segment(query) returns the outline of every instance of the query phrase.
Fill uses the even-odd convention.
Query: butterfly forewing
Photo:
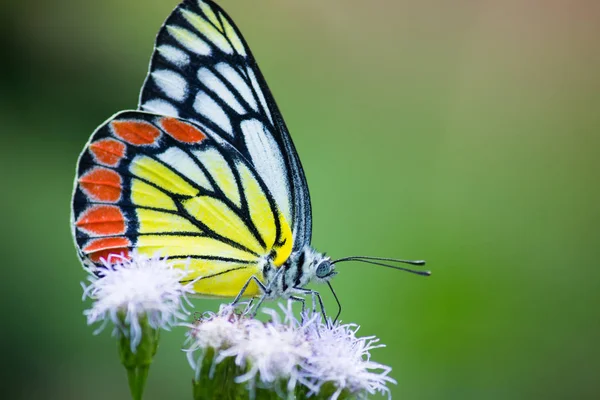
[[[159,32],[151,62],[149,73],[140,95],[140,109],[168,116],[183,118],[194,122],[204,130],[225,140],[246,158],[263,180],[285,219],[290,222],[294,239],[293,249],[301,249],[311,241],[311,214],[310,199],[303,170],[288,131],[261,73],[245,41],[231,19],[212,1],[186,0],[174,10]]]
[[[243,284],[253,275],[260,276],[259,266],[262,258],[271,256],[279,266],[288,258],[292,248],[292,234],[289,224],[263,180],[250,163],[232,146],[190,122],[171,117],[135,111],[118,113],[96,130],[79,159],[73,202],[73,229],[80,255],[85,264],[98,264],[112,254],[129,254],[132,250],[150,256],[160,252],[177,265],[189,268],[188,280],[203,277],[195,284],[195,292],[206,295],[235,296]],[[253,285],[247,295],[257,294],[258,288]]]

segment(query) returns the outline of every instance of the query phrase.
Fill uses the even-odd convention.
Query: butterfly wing
[[[250,163],[230,144],[190,123],[176,118],[136,111],[125,111],[114,116],[98,128],[89,141],[79,159],[73,198],[72,227],[80,257],[87,265],[96,264],[111,254],[128,254],[132,251],[151,256],[159,252],[177,266],[189,268],[188,279],[203,278],[195,284],[195,291],[200,294],[220,296],[235,296],[251,275],[262,276],[261,262],[269,256],[280,266],[291,254],[293,238],[289,225],[266,185]],[[254,283],[249,289],[248,296],[259,292]]]
[[[188,119],[225,140],[237,149],[254,167],[269,189],[286,220],[290,221],[294,239],[293,249],[298,250],[310,243],[312,226],[310,198],[303,169],[288,131],[272,96],[250,50],[238,29],[222,9],[211,1],[186,0],[176,8],[163,25],[158,35],[148,74],[140,95],[140,109],[161,114]]]

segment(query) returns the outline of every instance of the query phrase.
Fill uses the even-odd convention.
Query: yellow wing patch
[[[131,182],[131,190],[132,194],[131,197],[132,203],[138,206],[158,208],[176,211],[178,210],[173,200],[165,193],[157,188],[142,181],[134,178]]]
[[[178,215],[147,209],[140,208],[136,210],[139,226],[138,230],[140,234],[157,233],[188,232],[188,233],[201,234],[203,231],[189,221],[189,220]]]
[[[171,147],[164,152],[158,155],[159,159],[170,166],[179,173],[199,186],[209,190],[213,190],[213,188],[205,174],[190,156],[180,149],[175,147]]]
[[[237,163],[237,167],[239,172],[245,196],[248,203],[248,207],[252,221],[259,231],[260,234],[266,243],[267,248],[272,248],[276,239],[276,230],[275,217],[265,194],[254,177],[246,166],[241,163]]]
[[[185,280],[192,280],[202,277],[193,286],[196,293],[204,296],[225,297],[236,297],[245,283],[253,276],[255,276],[262,280],[262,273],[259,269],[257,264],[253,264],[229,262],[214,260],[191,259],[187,260],[171,260],[171,265],[183,269],[187,268],[190,272]],[[261,294],[257,284],[253,282],[248,287],[244,296],[252,296]]]
[[[257,256],[247,252],[236,248],[219,240],[210,237],[153,235],[143,235],[138,238],[136,246],[143,255],[151,256],[158,252],[165,256],[172,257],[192,257],[197,256],[230,258],[245,261],[257,261]]]
[[[219,151],[213,148],[209,148],[205,150],[192,152],[195,156],[204,163],[209,172],[223,192],[232,202],[238,206],[241,206],[241,199],[234,175],[227,162]]]
[[[281,266],[289,257],[292,251],[293,245],[293,234],[291,230],[289,225],[282,214],[280,212],[279,219],[281,228],[280,241],[274,248],[276,254],[274,260],[274,264],[277,266]]]
[[[233,241],[249,249],[257,254],[264,254],[265,250],[250,231],[242,219],[230,208],[220,200],[206,196],[201,196],[190,199],[183,202],[185,209],[195,218],[200,221],[217,234]]]
[[[232,25],[224,15],[219,12],[215,12],[209,5],[203,2],[199,2],[200,12],[205,15],[198,14],[194,12],[184,8],[180,10],[182,17],[187,21],[211,43],[225,53],[230,54],[236,52],[242,56],[248,56],[242,41]],[[192,39],[189,32],[172,31],[171,34],[184,45],[201,39],[195,37]]]
[[[182,45],[189,50],[195,53],[205,55],[211,55],[211,50],[210,46],[196,35],[188,30],[180,27],[174,26],[167,26],[166,28],[170,35],[178,41]]]
[[[219,27],[219,21],[216,15],[213,11],[211,7],[207,4],[201,1],[199,3],[200,8],[207,18],[217,27]]]
[[[234,297],[238,295],[243,286],[252,276],[256,276],[262,280],[262,275],[256,265],[251,266],[245,265],[239,265],[237,270],[232,264],[231,269],[225,269],[225,271],[230,271],[199,280],[193,285],[195,293],[219,297]],[[258,286],[255,282],[251,282],[244,293],[244,296],[255,296],[261,293]],[[197,267],[193,261],[190,265],[192,269],[196,269]]]
[[[146,180],[172,193],[182,195],[193,196],[198,194],[198,190],[183,179],[172,169],[150,157],[146,156],[138,156],[130,163],[130,169],[131,173],[138,177]]]
[[[184,18],[196,29],[201,33],[210,41],[224,52],[229,54],[233,54],[233,50],[229,43],[220,31],[213,26],[210,22],[198,15],[186,9],[182,9],[181,12]]]
[[[241,40],[235,31],[235,30],[226,18],[222,18],[223,24],[225,31],[225,35],[230,41],[233,46],[238,53],[243,56],[246,56],[246,52],[243,44]]]

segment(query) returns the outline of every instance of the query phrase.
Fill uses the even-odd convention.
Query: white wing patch
[[[290,189],[288,185],[287,173],[283,156],[271,133],[269,133],[263,123],[255,119],[242,121],[241,127],[247,148],[250,155],[252,163],[263,180],[268,187],[282,213],[288,221],[291,221]]]
[[[216,96],[226,102],[228,106],[234,110],[241,115],[245,114],[245,110],[237,100],[234,95],[216,75],[212,72],[206,68],[200,68],[197,75],[198,79],[210,90],[215,93]]]
[[[206,42],[201,39],[196,35],[186,29],[176,26],[167,26],[166,28],[170,35],[175,39],[183,46],[189,50],[197,54],[202,55],[209,56],[211,53],[211,48]]]
[[[171,70],[158,70],[150,73],[156,84],[165,95],[174,100],[181,102],[186,99],[188,92],[188,83],[181,75]]]
[[[266,100],[264,95],[259,85],[255,75],[252,69],[248,67],[247,68],[247,73],[250,80],[254,89],[255,93],[257,93],[260,100],[261,104],[271,123],[273,123],[273,122],[269,108],[268,108]]]
[[[206,93],[202,91],[199,91],[195,98],[193,106],[196,112],[197,112],[213,122],[227,133],[233,136],[233,129],[229,118],[223,109],[217,104],[215,100]]]
[[[178,67],[182,68],[186,66],[190,63],[190,58],[188,54],[180,49],[173,46],[167,45],[160,45],[156,50],[168,61],[172,64]]]
[[[215,68],[224,78],[234,86],[239,93],[242,98],[248,103],[253,110],[258,111],[257,101],[252,92],[250,88],[239,73],[229,64],[222,62],[217,64]]]
[[[146,111],[153,112],[162,115],[175,117],[179,117],[179,113],[176,107],[169,103],[168,101],[159,99],[153,99],[144,103],[141,108]]]
[[[167,164],[182,175],[186,177],[200,186],[206,189],[213,190],[213,188],[205,174],[191,157],[182,150],[176,147],[172,147],[157,156],[159,159]]]

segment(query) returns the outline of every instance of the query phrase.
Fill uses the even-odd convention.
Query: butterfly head
[[[335,269],[333,261],[325,254],[319,252],[307,245],[302,251],[300,251],[292,262],[293,264],[297,264],[297,269],[300,270],[304,280],[303,284],[313,281],[319,283],[324,283],[328,281],[338,273]]]
[[[314,277],[315,281],[320,282],[326,282],[338,273],[335,269],[335,267],[330,258],[324,255],[320,255],[323,257],[319,260],[317,260],[316,267],[314,271]]]

